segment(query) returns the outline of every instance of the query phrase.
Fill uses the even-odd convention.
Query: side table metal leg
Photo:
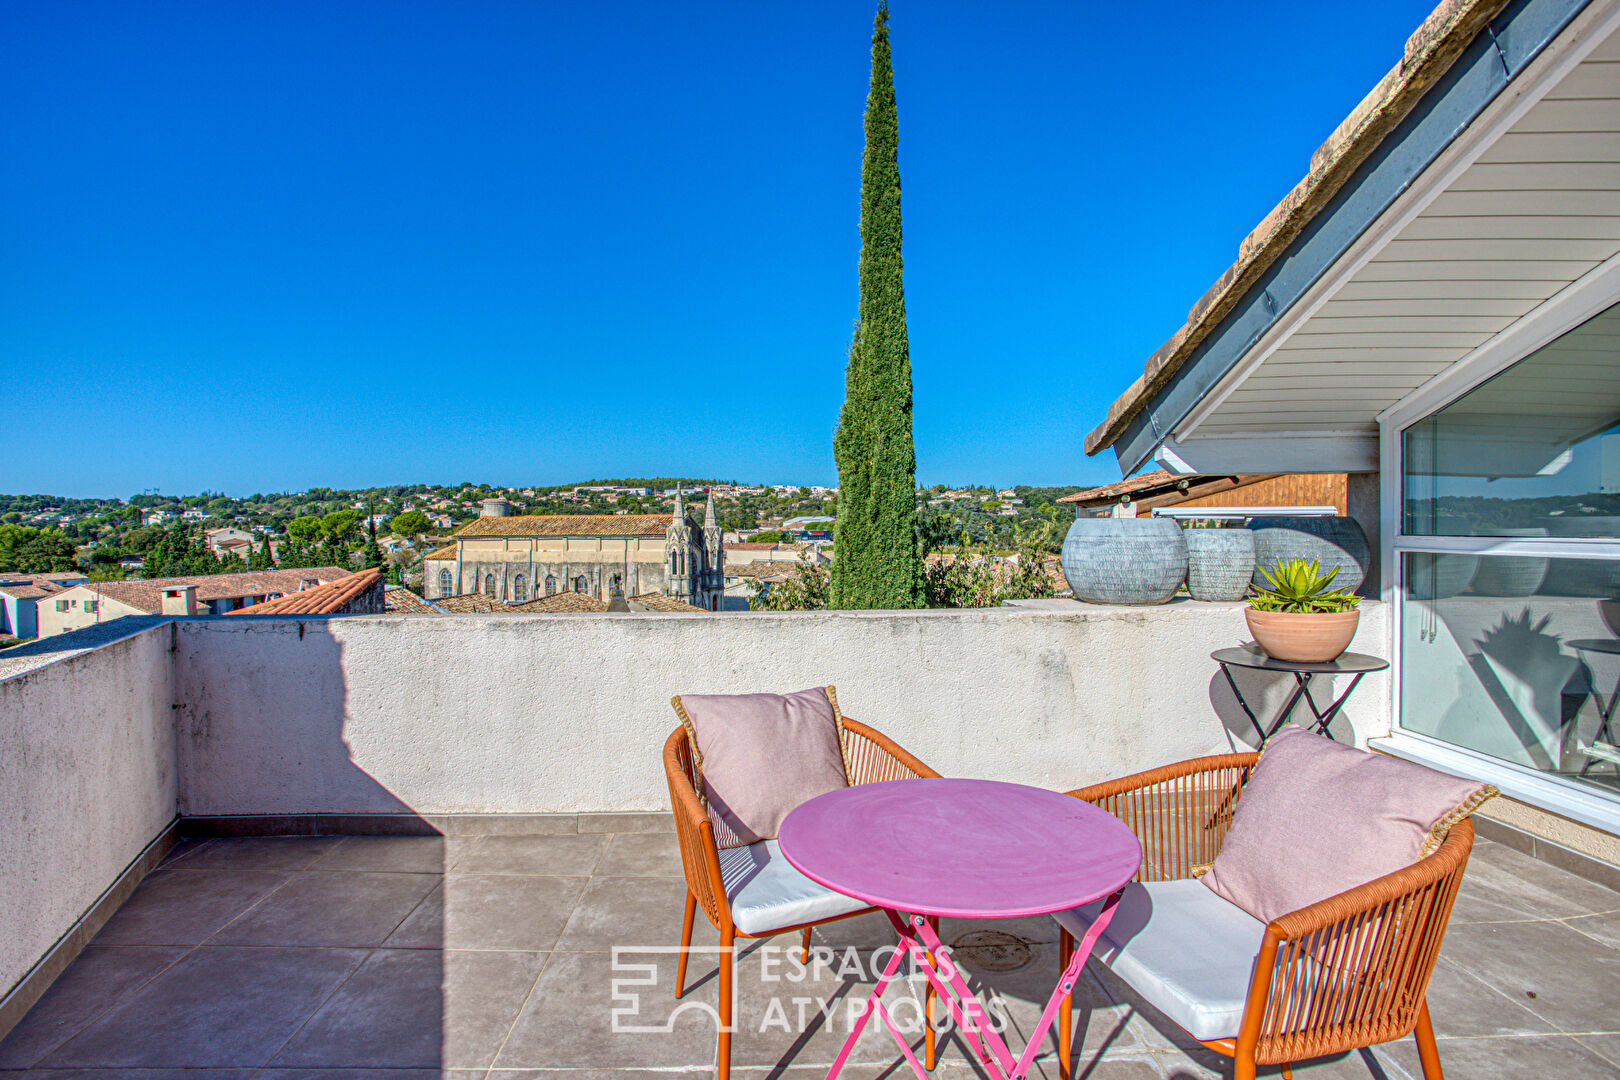
[[[1311,677],[1309,673],[1291,672],[1296,682],[1296,687],[1271,725],[1270,730],[1265,733],[1264,739],[1268,739],[1278,731],[1288,720],[1302,697],[1308,698],[1308,690]]]
[[[1306,701],[1316,719],[1315,730],[1320,734],[1332,739],[1330,726],[1363,677],[1364,673],[1356,673],[1349,685],[1337,700],[1333,701],[1325,711],[1318,711],[1307,693]]]
[[[1232,676],[1227,663],[1221,662],[1219,666],[1231,689],[1238,704],[1251,722],[1262,742],[1266,739],[1267,733],[1248,704]]]

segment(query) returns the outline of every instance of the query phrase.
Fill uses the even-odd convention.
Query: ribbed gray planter
[[[1477,594],[1502,597],[1521,597],[1533,595],[1543,584],[1549,572],[1549,559],[1519,556],[1481,556],[1472,581],[1473,591]],[[1546,537],[1546,528],[1513,528],[1496,530],[1499,535],[1517,537]]]
[[[1557,596],[1613,598],[1620,594],[1620,561],[1605,560],[1561,559],[1550,560],[1549,571],[1540,590],[1541,594]],[[1550,533],[1555,536],[1598,538],[1612,538],[1620,536],[1620,517],[1591,515],[1550,518]]]
[[[1066,535],[1061,558],[1064,574],[1076,598],[1090,603],[1136,605],[1162,604],[1170,600],[1185,579],[1188,567],[1188,550],[1181,525],[1169,518],[1109,518],[1077,518]]]
[[[1193,599],[1204,601],[1238,601],[1246,595],[1255,569],[1256,549],[1254,532],[1241,528],[1190,528],[1183,531],[1188,550],[1187,589]]]
[[[1361,585],[1370,562],[1370,547],[1361,526],[1353,519],[1345,516],[1328,517],[1257,517],[1250,520],[1247,528],[1255,534],[1256,560],[1252,583],[1264,589],[1270,586],[1260,571],[1297,558],[1317,561],[1322,573],[1335,566],[1339,571],[1331,586],[1337,591],[1354,592]]]
[[[1406,558],[1406,586],[1408,594],[1415,600],[1424,601],[1454,597],[1470,586],[1478,570],[1481,556],[1469,554],[1441,554],[1407,553]]]

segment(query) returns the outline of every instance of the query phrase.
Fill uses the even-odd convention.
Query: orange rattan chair
[[[869,906],[828,918],[748,932],[735,927],[721,857],[708,814],[698,794],[701,781],[685,726],[676,728],[665,743],[664,763],[687,890],[680,953],[677,963],[675,997],[684,994],[686,966],[696,911],[700,909],[720,933],[717,1080],[729,1080],[732,990],[735,963],[732,949],[736,937],[761,938],[802,930],[801,959],[808,962],[812,927],[876,911]],[[840,719],[851,785],[902,779],[939,778],[939,774],[880,733],[845,716]],[[935,1035],[932,1023],[925,1025],[926,1057],[929,1069],[935,1065]],[[926,993],[925,1015],[932,1018],[933,990],[931,984]]]
[[[1286,1078],[1293,1062],[1357,1049],[1415,1034],[1425,1080],[1443,1080],[1425,994],[1473,841],[1473,824],[1466,818],[1454,824],[1435,852],[1400,870],[1275,919],[1264,929],[1237,1029],[1231,1037],[1199,1040],[1207,1047],[1234,1059],[1234,1080],[1254,1078],[1257,1065],[1280,1065]],[[1118,816],[1137,833],[1145,852],[1139,882],[1166,882],[1191,878],[1215,860],[1257,753],[1198,758],[1069,792]],[[1060,1078],[1068,1080],[1073,1025],[1071,997],[1063,1002],[1059,1031]],[[1061,935],[1063,957],[1073,951],[1073,936],[1066,928]]]

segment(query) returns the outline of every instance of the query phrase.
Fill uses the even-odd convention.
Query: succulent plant
[[[1337,566],[1323,573],[1317,560],[1295,559],[1277,563],[1273,568],[1261,568],[1261,573],[1270,585],[1270,589],[1257,586],[1250,603],[1254,610],[1314,614],[1343,612],[1355,609],[1361,599],[1352,593],[1332,590],[1331,586],[1338,573]]]

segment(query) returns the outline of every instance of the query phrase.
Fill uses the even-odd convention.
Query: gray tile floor
[[[184,844],[156,870],[0,1047],[0,1074],[32,1080],[130,1078],[207,1080],[413,1080],[430,1077],[577,1080],[666,1080],[713,1075],[713,961],[694,957],[685,1000],[672,1000],[673,956],[684,892],[676,846],[663,830],[564,835],[217,840]],[[1498,1080],[1620,1076],[1620,895],[1496,844],[1480,843],[1473,858],[1429,996],[1448,1077]],[[885,924],[868,917],[822,928],[817,961],[801,969],[789,938],[754,944],[739,962],[740,1025],[732,1056],[737,1080],[816,1080],[824,1074],[871,977],[873,950],[893,940]],[[1088,973],[1080,998],[1077,1076],[1087,1080],[1220,1076],[1228,1070],[1105,974]],[[999,1000],[1015,1048],[1032,1026],[1055,975],[1056,935],[1048,920],[944,925],[977,989]],[[1302,1078],[1416,1077],[1416,1049],[1409,1040],[1296,1068]],[[886,1033],[874,1027],[864,1035],[844,1076],[851,1080],[909,1076]],[[939,1067],[940,1080],[976,1080],[978,1071],[954,1042]],[[887,1000],[903,1023],[918,1013],[908,986],[895,985]],[[1037,1072],[1051,1080],[1056,1039],[1050,1036]],[[1013,935],[988,944],[964,937],[989,931]],[[696,943],[714,945],[717,936],[704,924]]]

